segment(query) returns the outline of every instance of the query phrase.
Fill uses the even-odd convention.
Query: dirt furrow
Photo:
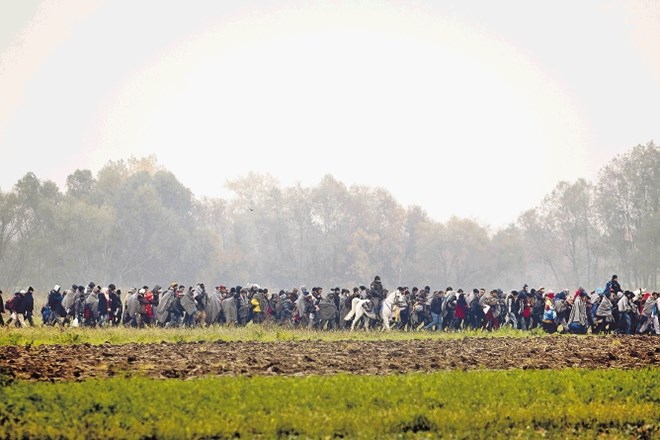
[[[174,343],[109,345],[53,345],[33,347],[9,346],[0,348],[0,376],[17,379],[50,381],[73,380],[121,375],[142,375],[165,378],[189,378],[206,375],[323,375],[340,373],[381,375],[385,374],[460,369],[557,369],[569,367],[594,368],[623,368],[660,367],[660,337],[581,337],[559,336],[539,338],[468,338],[457,340],[357,341],[248,342]]]

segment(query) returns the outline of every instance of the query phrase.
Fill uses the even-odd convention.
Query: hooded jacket
[[[189,289],[181,298],[181,304],[183,308],[188,315],[193,315],[197,310],[196,304],[193,295],[193,291]]]
[[[23,301],[24,305],[24,312],[27,313],[33,313],[34,309],[34,300],[33,295],[31,291],[29,291],[24,294]]]
[[[99,301],[98,294],[97,290],[93,290],[89,295],[85,301],[85,303],[89,308],[91,315],[94,319],[97,319],[99,314],[98,305],[99,307]]]
[[[66,311],[62,305],[63,297],[59,292],[55,290],[51,290],[48,297],[48,305],[50,308],[52,313],[59,317],[63,317],[66,316]]]
[[[207,304],[205,310],[206,314],[205,321],[207,325],[210,325],[218,322],[222,311],[222,302],[220,294],[216,291],[214,291],[209,295]]]
[[[588,320],[585,301],[582,297],[578,295],[575,299],[569,316],[568,323],[578,322],[581,325],[585,327],[587,326]]]
[[[137,291],[133,291],[128,297],[126,301],[126,314],[129,319],[133,319],[139,311],[139,304]]]
[[[165,324],[167,320],[169,313],[171,307],[176,297],[174,288],[170,287],[162,296],[156,310],[157,321],[161,324]]]
[[[237,309],[236,300],[234,296],[230,295],[222,301],[222,311],[225,317],[226,323],[237,323]]]

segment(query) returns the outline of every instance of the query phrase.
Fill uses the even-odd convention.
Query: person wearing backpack
[[[24,319],[23,315],[25,311],[25,308],[23,300],[23,296],[26,292],[22,290],[15,293],[14,297],[7,301],[6,306],[7,310],[11,312],[10,318],[7,322],[7,326],[13,323],[17,327],[22,327],[24,324],[23,319]]]

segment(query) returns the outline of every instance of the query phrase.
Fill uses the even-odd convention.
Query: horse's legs
[[[356,313],[356,311],[357,305],[356,307],[357,301],[356,303],[357,298],[354,298],[352,302],[351,303],[351,309],[350,311],[344,318],[345,321],[349,321]]]
[[[356,325],[359,320],[360,316],[359,317],[357,311],[355,315],[356,316],[354,316],[350,331],[354,331]]]
[[[383,318],[383,327],[382,331],[386,331],[385,330],[389,332],[391,330],[390,328],[389,321],[389,317],[388,317],[383,314],[385,316],[381,317]]]

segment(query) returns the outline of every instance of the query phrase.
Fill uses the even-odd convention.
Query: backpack
[[[13,296],[5,302],[5,309],[10,312],[13,312],[14,306],[14,301],[16,297],[14,296]]]
[[[555,301],[554,307],[555,306],[556,313],[561,313],[566,310],[565,300],[562,299],[562,300]]]
[[[550,308],[549,309],[544,311],[543,317],[543,321],[549,322],[553,322],[556,318],[556,312],[554,309]]]
[[[52,313],[51,308],[47,303],[46,305],[44,305],[41,311],[42,316],[42,320],[44,324],[47,324],[49,320]]]

